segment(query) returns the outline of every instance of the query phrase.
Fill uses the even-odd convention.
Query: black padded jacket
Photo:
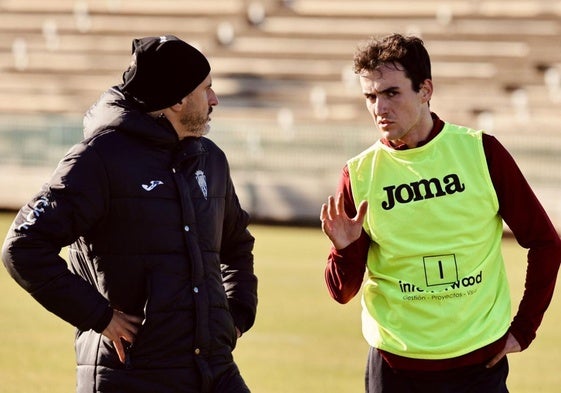
[[[203,387],[212,384],[213,375],[233,361],[231,353],[236,343],[236,327],[243,333],[253,325],[257,303],[257,282],[253,268],[253,238],[247,228],[250,219],[238,202],[224,153],[208,138],[187,138],[180,141],[167,120],[157,120],[138,110],[114,87],[106,92],[84,117],[85,139],[70,149],[46,185],[17,215],[4,244],[2,256],[5,266],[15,280],[46,308],[76,327],[77,391],[81,393],[123,391],[146,392],[179,392],[184,379],[200,379]],[[141,316],[143,322],[126,364],[121,364],[110,340],[101,334],[111,318],[113,309]],[[60,250],[69,244],[69,265],[59,256]]]

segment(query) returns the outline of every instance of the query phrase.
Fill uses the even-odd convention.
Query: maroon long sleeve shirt
[[[499,202],[499,214],[510,229],[521,247],[528,249],[525,288],[518,310],[509,329],[523,349],[527,348],[534,338],[547,308],[551,300],[561,259],[561,241],[557,232],[537,198],[512,157],[494,136],[483,134],[483,145],[490,174]],[[362,286],[366,268],[367,254],[371,240],[364,231],[359,239],[340,251],[332,247],[324,274],[330,295],[339,303],[347,303],[356,295]],[[460,357],[438,360],[413,359],[381,351],[383,357],[392,368],[415,370],[442,370],[487,362],[504,348],[506,335],[497,341]],[[349,217],[354,217],[357,213],[354,202],[349,177],[348,169],[345,165],[337,190],[343,194],[345,210]],[[434,126],[427,139],[417,145],[422,146],[434,138],[442,130],[444,123],[433,113]],[[392,147],[388,141],[382,139],[381,142],[396,149],[407,149],[406,145]]]

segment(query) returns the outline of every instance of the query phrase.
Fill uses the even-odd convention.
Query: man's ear
[[[171,110],[175,112],[180,111],[182,109],[183,103],[184,100],[182,100],[177,103],[171,106],[170,107]]]
[[[423,83],[420,89],[420,91],[423,102],[428,102],[431,100],[433,91],[433,84],[431,79],[426,79]]]

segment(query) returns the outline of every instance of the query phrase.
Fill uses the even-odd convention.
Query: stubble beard
[[[208,123],[209,119],[208,116],[190,115],[184,115],[180,120],[181,124],[185,127],[186,134],[190,136],[200,137],[208,134],[210,130],[210,126]]]

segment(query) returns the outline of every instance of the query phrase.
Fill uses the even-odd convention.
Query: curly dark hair
[[[391,65],[397,69],[403,70],[408,78],[411,79],[413,89],[418,92],[421,86],[426,79],[432,79],[430,57],[425,47],[423,42],[420,38],[413,36],[406,37],[400,34],[393,34],[380,39],[372,38],[356,50],[354,57],[354,72],[359,74],[363,71],[373,71],[384,65]]]

